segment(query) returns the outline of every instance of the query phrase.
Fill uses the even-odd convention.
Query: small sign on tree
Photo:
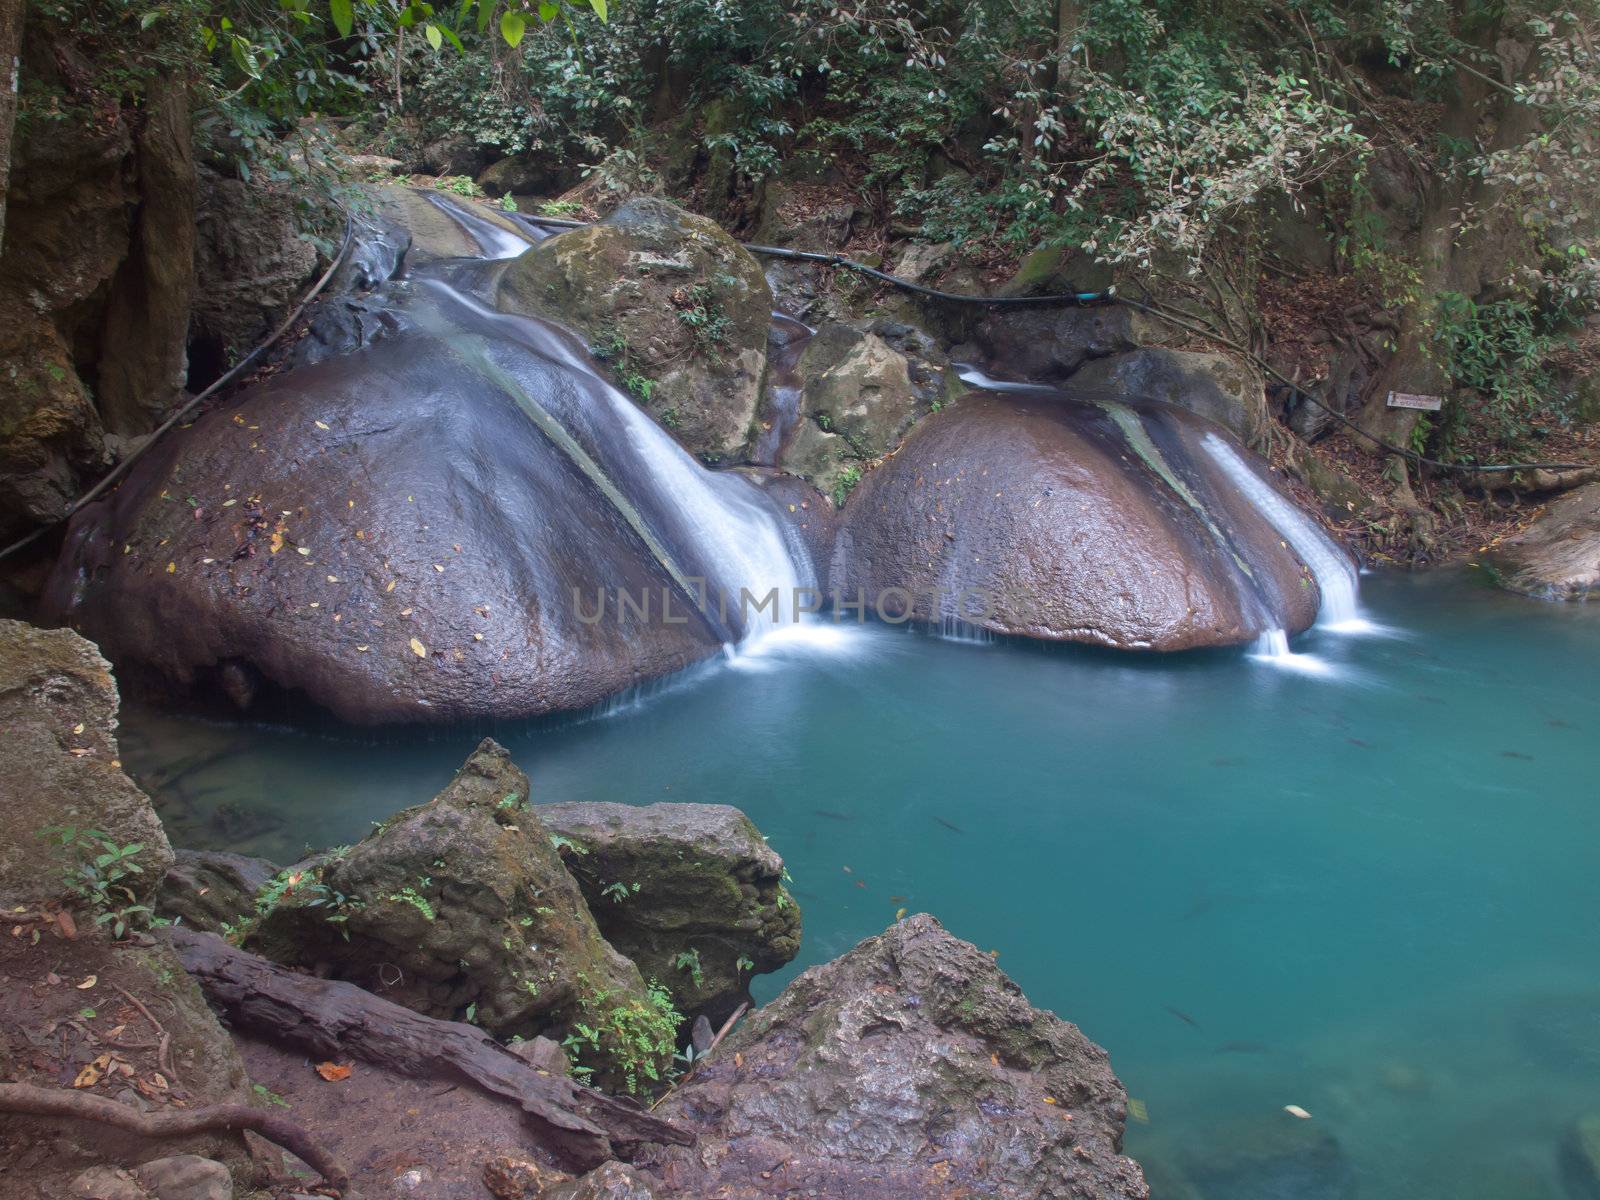
[[[1431,411],[1441,410],[1443,397],[1390,391],[1387,398],[1387,407]]]

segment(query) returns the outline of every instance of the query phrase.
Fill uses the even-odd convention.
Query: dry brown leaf
[[[409,643],[412,652],[419,658],[427,658],[427,651],[424,645],[417,638],[412,638]]]
[[[338,1064],[331,1062],[324,1062],[316,1065],[315,1070],[322,1079],[329,1082],[336,1082],[345,1080],[351,1075],[352,1067],[348,1064]]]
[[[86,990],[95,987],[98,981],[97,975],[90,974],[81,982],[74,986],[79,990]]]
[[[56,915],[56,921],[59,931],[66,938],[73,941],[77,936],[77,929],[75,921],[69,912],[63,911]]]
[[[76,1089],[90,1088],[99,1081],[101,1074],[92,1064],[84,1067],[75,1078],[72,1086]]]

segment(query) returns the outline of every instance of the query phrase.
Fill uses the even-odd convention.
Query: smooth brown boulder
[[[655,597],[678,588],[667,568],[593,479],[542,432],[523,406],[531,399],[601,412],[594,381],[472,338],[413,334],[272,379],[162,441],[113,494],[77,515],[47,591],[48,612],[92,635],[116,664],[120,679],[157,695],[226,696],[242,708],[281,692],[297,692],[352,723],[438,722],[579,708],[715,653],[724,639],[694,613],[685,625],[618,617],[584,624],[573,601],[574,588],[593,598],[596,587]],[[495,364],[514,364],[520,383]]]
[[[1310,573],[1204,452],[1201,439],[1218,428],[1169,406],[1076,401],[1066,397],[978,394],[920,422],[893,458],[866,476],[845,511],[830,565],[829,587],[848,601],[862,597],[890,620],[910,618],[936,624],[953,616],[992,632],[1132,649],[1171,650],[1247,643],[1269,629],[1303,630],[1315,619],[1319,595]]]

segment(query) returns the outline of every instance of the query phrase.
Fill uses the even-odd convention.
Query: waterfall
[[[1223,437],[1209,431],[1203,438],[1204,448],[1221,469],[1309,568],[1318,585],[1321,601],[1317,623],[1321,627],[1339,631],[1353,631],[1366,627],[1359,613],[1356,570],[1345,555],[1322,529],[1259,476]]]
[[[775,504],[754,482],[736,473],[710,470],[699,462],[629,398],[601,376],[577,339],[546,320],[497,312],[465,287],[430,275],[422,279],[423,291],[440,305],[441,329],[460,345],[464,337],[474,343],[474,360],[588,477],[640,537],[688,596],[731,641],[745,642],[800,623],[814,578],[806,549],[784,524]],[[551,386],[557,378],[569,381],[570,387]]]
[[[461,228],[478,247],[486,260],[498,260],[516,257],[525,252],[536,239],[520,235],[486,216],[474,206],[460,204],[438,194],[423,193],[425,198]]]
[[[786,538],[772,503],[757,486],[741,476],[710,471],[697,462],[653,420],[614,388],[606,387],[606,394],[620,418],[645,473],[679,509],[707,566],[708,604],[716,608],[722,600],[729,606],[728,623],[745,631],[746,637],[798,621],[797,594],[810,584],[809,569],[803,572],[796,562],[806,562],[804,551]],[[778,602],[765,610],[753,608],[775,589]],[[747,591],[751,598],[747,609],[740,602]]]

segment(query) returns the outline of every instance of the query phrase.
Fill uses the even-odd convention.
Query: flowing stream
[[[1296,645],[1327,665],[1321,675],[1285,672],[1233,651],[1150,658],[1075,647],[959,644],[880,625],[833,627],[829,644],[771,642],[765,653],[681,675],[628,702],[577,718],[381,737],[207,723],[133,708],[125,716],[124,758],[155,795],[175,841],[294,858],[304,849],[354,840],[400,807],[432,796],[484,732],[504,741],[533,778],[535,800],[720,801],[744,808],[788,861],[807,924],[800,962],[759,985],[768,997],[800,967],[836,956],[907,909],[929,911],[998,958],[1034,1002],[1072,1019],[1103,1046],[1149,1120],[1129,1124],[1128,1149],[1150,1167],[1157,1199],[1562,1200],[1556,1147],[1569,1121],[1600,1108],[1600,968],[1592,919],[1600,907],[1600,807],[1595,806],[1594,749],[1600,717],[1600,608],[1540,605],[1451,576],[1368,576],[1362,604],[1389,636],[1354,638],[1315,628]],[[1331,1138],[1320,1155],[1240,1174],[1225,1167],[1288,1124]],[[1284,1115],[1288,1103],[1312,1112],[1309,1124]]]

